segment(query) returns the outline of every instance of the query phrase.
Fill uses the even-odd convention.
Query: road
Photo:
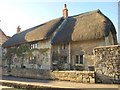
[[[0,82],[9,83],[17,84],[22,85],[27,85],[36,86],[40,86],[54,88],[67,88],[67,90],[72,89],[77,90],[75,89],[84,90],[120,90],[118,89],[120,86],[119,85],[111,84],[87,84],[79,83],[64,81],[58,81],[48,80],[44,80],[32,79],[24,78],[9,76],[3,76],[2,79],[4,80],[0,80]]]

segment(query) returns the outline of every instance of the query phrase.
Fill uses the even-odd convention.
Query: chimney
[[[63,17],[66,18],[68,17],[68,11],[67,6],[68,5],[64,4],[63,13]]]
[[[19,25],[18,25],[16,34],[17,33],[19,33],[21,29]]]

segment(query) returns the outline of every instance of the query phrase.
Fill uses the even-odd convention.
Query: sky
[[[74,2],[69,0],[69,2],[65,0],[60,1],[56,1],[52,0],[53,1],[46,0],[48,1],[32,0],[0,0],[0,21],[1,19],[0,27],[4,32],[6,35],[11,36],[15,34],[16,33],[16,29],[19,24],[21,28],[21,31],[23,31],[27,29],[35,26],[46,22],[53,19],[58,18],[62,16],[62,12],[63,6],[66,2],[68,10],[69,17],[70,16],[75,15],[83,13],[94,10],[99,9],[100,9],[102,13],[108,17],[113,23],[114,24],[118,34],[117,35],[119,39],[120,37],[118,26],[118,2],[112,0],[112,3],[111,1],[103,2],[96,2],[94,1],[88,2],[84,0],[86,2],[75,0],[74,1]]]

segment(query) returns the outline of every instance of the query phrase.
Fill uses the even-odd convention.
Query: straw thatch
[[[107,17],[102,14],[100,10],[97,10],[89,12],[82,14],[81,14],[74,16],[69,17],[66,19],[67,21],[62,28],[61,27],[53,38],[52,40],[52,44],[65,43],[67,43],[71,41],[77,41],[88,40],[102,38],[107,37],[109,34],[109,32],[112,32],[113,36],[113,38],[116,42],[116,31],[113,24],[112,23]]]
[[[2,46],[4,47],[8,47],[21,44],[24,43],[28,42],[25,40],[25,38],[26,32],[27,34],[30,30],[31,31],[36,28],[42,25],[38,25],[38,26],[28,29],[22,32],[18,33],[14,35],[5,42]]]
[[[6,47],[10,47],[16,45],[23,44],[23,43],[35,41],[47,38],[53,33],[56,28],[57,26],[58,28],[57,24],[58,26],[62,20],[62,18],[57,18],[59,19],[52,20],[43,24],[36,26],[32,28],[30,28],[22,32],[18,33],[14,35],[9,39],[1,46]]]
[[[110,31],[111,31],[116,34],[114,27],[110,20],[103,15],[100,11],[101,10],[95,10],[97,11],[87,13],[82,15],[79,15],[75,17],[72,17],[76,19],[76,24],[75,22],[74,30],[72,36],[72,40],[75,41],[87,40],[94,39],[102,38],[108,36]]]
[[[60,19],[55,19],[50,21],[35,29],[31,31],[26,34],[25,39],[29,42],[41,40],[50,38],[51,35],[56,29],[60,24],[62,22],[62,18],[58,18]]]
[[[76,20],[75,19],[70,17],[70,18],[65,19],[63,23],[63,25],[61,25],[59,29],[56,30],[56,33],[53,37],[51,43],[54,44],[58,43],[56,44],[61,43],[69,43],[67,42],[71,41],[71,36],[73,32]]]
[[[24,43],[29,42],[37,41],[47,39],[51,39],[51,43],[54,44],[63,43],[67,43],[71,41],[76,41],[89,40],[94,39],[103,38],[108,36],[110,32],[112,32],[114,41],[117,42],[116,36],[116,32],[115,28],[113,24],[106,16],[102,14],[100,10],[96,10],[94,11],[93,11],[77,15],[66,18],[67,19],[61,18],[55,19],[41,25],[39,25],[35,27],[29,29],[20,33],[16,34],[5,43],[4,44],[4,45],[2,46],[7,47],[15,45]]]

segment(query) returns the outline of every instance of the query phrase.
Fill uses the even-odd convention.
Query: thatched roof
[[[25,36],[27,32],[28,33],[30,31],[31,31],[36,28],[40,26],[39,24],[38,26],[28,29],[22,32],[18,33],[14,35],[5,42],[2,46],[4,47],[8,47],[21,44],[24,43],[28,42],[25,40]]]
[[[116,33],[113,25],[110,20],[101,13],[100,10],[96,10],[96,11],[91,12],[81,15],[79,15],[72,18],[76,19],[76,24],[75,22],[74,30],[72,36],[72,40],[75,41],[88,40],[93,39],[102,38],[109,35],[110,30],[112,30],[112,32]]]
[[[113,33],[111,34],[116,34],[116,31],[113,24],[106,16],[102,14],[100,10],[97,10],[93,11],[77,15],[69,17],[66,19],[67,21],[63,27],[58,30],[58,34],[57,32],[52,41],[53,44],[60,43],[66,43],[70,41],[77,41],[88,40],[101,38],[106,37],[108,36],[110,31]]]
[[[16,34],[5,43],[4,44],[4,45],[2,46],[7,47],[23,43],[37,41],[51,38],[51,42],[52,44],[65,43],[72,41],[76,41],[89,40],[94,39],[103,38],[109,35],[109,32],[112,32],[112,34],[116,35],[116,31],[113,24],[106,16],[102,14],[100,10],[96,10],[94,11],[88,12],[81,14],[73,16],[71,16],[65,19],[64,18],[60,18],[52,20],[41,25],[39,25],[35,27],[29,29],[20,33]]]
[[[29,42],[41,40],[50,38],[51,34],[55,31],[58,26],[59,26],[63,19],[61,18],[57,18],[59,19],[55,19],[50,21],[46,23],[45,23],[39,27],[34,29],[34,30],[31,31],[26,34],[25,39],[26,40]]]
[[[50,35],[51,37],[52,31],[53,33],[57,26],[58,27],[57,25],[59,25],[59,23],[60,23],[62,19],[61,18],[57,18],[59,19],[52,20],[40,25],[30,28],[22,32],[18,33],[14,35],[3,44],[3,47],[10,47],[16,45],[22,44],[27,42],[31,42],[44,39],[49,38]]]
[[[74,28],[76,20],[74,18],[68,17],[70,18],[65,19],[63,23],[63,25],[61,25],[59,29],[56,30],[56,33],[53,37],[51,42],[53,43],[51,44],[65,43],[69,43],[67,42],[71,41],[71,37],[73,33]]]

